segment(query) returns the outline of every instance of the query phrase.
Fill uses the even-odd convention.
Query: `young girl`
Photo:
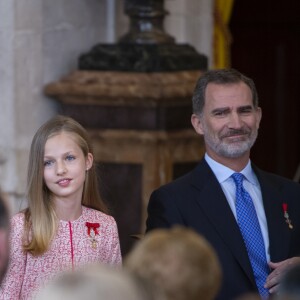
[[[28,208],[24,211],[15,215],[12,219],[10,240],[11,244],[10,261],[8,269],[0,290],[0,299],[30,299],[34,292],[60,272],[79,268],[81,266],[97,262],[113,265],[121,265],[120,247],[116,222],[112,217],[104,213],[106,208],[99,195],[96,173],[91,146],[86,132],[81,125],[69,117],[57,116],[42,125],[33,138],[31,146],[28,169]]]

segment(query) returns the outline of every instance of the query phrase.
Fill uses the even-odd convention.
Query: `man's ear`
[[[195,114],[192,114],[191,118],[191,122],[195,130],[198,134],[203,135],[203,131],[202,124],[201,120],[199,116]]]

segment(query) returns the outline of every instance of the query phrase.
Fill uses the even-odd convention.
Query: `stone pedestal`
[[[61,103],[61,113],[71,116],[80,122],[89,131],[95,150],[95,159],[99,164],[100,186],[102,196],[107,201],[118,224],[123,255],[129,251],[134,241],[130,236],[145,231],[146,209],[151,192],[161,185],[166,183],[188,171],[197,163],[204,153],[204,148],[202,140],[194,131],[190,123],[192,94],[196,81],[200,75],[201,71],[188,71],[153,73],[108,72],[77,71],[59,81],[48,85],[45,90],[46,94],[54,98]]]

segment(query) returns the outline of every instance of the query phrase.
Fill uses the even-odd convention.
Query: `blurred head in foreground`
[[[34,300],[165,300],[151,290],[147,283],[122,269],[112,267],[105,265],[93,265],[77,271],[68,273],[65,273],[58,277],[48,285],[37,293],[33,299]]]
[[[216,254],[214,250],[204,238],[190,229],[178,227],[171,229],[158,229],[146,234],[142,240],[138,242],[134,248],[125,259],[124,266],[130,271],[153,284],[153,286],[161,290],[168,300],[181,300],[185,299],[194,300],[198,299],[207,300],[214,299],[218,292],[221,284],[221,268]]]

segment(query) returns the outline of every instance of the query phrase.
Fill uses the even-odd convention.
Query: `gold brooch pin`
[[[97,241],[95,237],[99,234],[97,229],[101,226],[100,225],[99,223],[92,223],[86,222],[86,225],[88,229],[88,236],[89,236],[91,240],[92,248],[95,249],[97,248]]]
[[[282,205],[284,214],[285,222],[287,223],[289,228],[292,229],[293,229],[292,221],[290,220],[288,212],[288,207],[287,203],[283,203]]]

